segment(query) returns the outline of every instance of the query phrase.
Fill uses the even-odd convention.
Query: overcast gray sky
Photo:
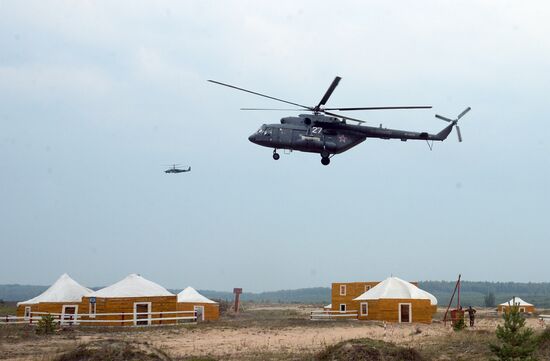
[[[409,280],[453,280],[459,272],[468,280],[549,281],[550,122],[548,100],[550,89],[550,5],[545,1],[276,1],[0,1],[0,283],[49,284],[65,271],[87,286],[108,285],[134,271],[167,287],[227,290],[239,286],[250,292],[327,285],[334,281],[379,280],[392,274]],[[374,125],[435,133],[447,125],[433,116],[437,113],[453,117],[469,105],[473,109],[460,123],[465,142],[459,144],[454,133],[430,152],[425,142],[369,140],[322,167],[318,155],[295,152],[273,162],[270,150],[248,142],[247,137],[263,123],[276,123],[286,112],[239,112],[240,107],[277,107],[278,103],[208,83],[211,78],[309,105],[317,103],[336,74],[343,77],[328,106],[358,106],[431,104],[433,110],[354,113]],[[165,175],[163,164],[189,163],[191,174]]]

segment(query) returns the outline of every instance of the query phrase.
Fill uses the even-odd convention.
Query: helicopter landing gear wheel
[[[329,158],[330,154],[328,151],[324,150],[323,149],[320,154],[322,158]]]
[[[276,151],[275,149],[273,152],[273,158],[274,160],[278,160],[280,157],[280,156]]]
[[[321,159],[321,163],[326,166],[327,165],[331,164],[330,163],[330,158],[328,157],[322,157]]]

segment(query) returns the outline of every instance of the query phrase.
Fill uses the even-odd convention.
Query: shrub
[[[458,332],[459,331],[463,330],[466,326],[463,315],[462,317],[458,317],[460,318],[453,324],[453,330]]]
[[[55,332],[56,327],[56,323],[54,318],[51,314],[47,314],[47,315],[41,317],[41,318],[38,322],[36,330],[36,333],[41,334],[51,334]]]
[[[500,361],[535,361],[536,359],[533,355],[537,345],[537,340],[532,329],[525,327],[525,320],[522,316],[517,305],[512,305],[503,315],[504,325],[498,325],[496,332],[496,336],[500,342],[497,344],[490,344],[491,350]]]
[[[218,303],[220,315],[224,315],[228,313],[231,309],[231,302],[227,301],[229,300],[218,299],[214,299],[214,301]]]

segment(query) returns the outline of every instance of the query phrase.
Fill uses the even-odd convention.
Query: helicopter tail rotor
[[[467,113],[471,110],[471,107],[468,107],[458,115],[456,119],[452,119],[436,114],[435,117],[444,121],[452,123],[452,125],[456,128],[458,140],[460,142],[462,142],[462,137],[461,133],[460,128],[458,125],[458,121]]]

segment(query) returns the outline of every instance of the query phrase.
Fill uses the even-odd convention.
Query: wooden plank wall
[[[332,311],[339,311],[340,304],[346,304],[346,310],[358,310],[358,302],[352,300],[365,292],[379,283],[378,281],[373,281],[371,282],[346,282],[332,283],[331,295],[332,305]],[[340,288],[341,284],[346,286],[346,295],[341,297],[340,292]]]
[[[78,313],[88,313],[88,308],[82,308],[83,306],[82,302],[44,302],[36,304],[18,305],[16,314],[19,318],[24,316],[25,307],[30,306],[31,308],[31,312],[43,312],[55,314],[61,314],[63,309],[63,305],[74,305],[78,306]]]
[[[178,301],[177,306],[178,311],[194,311],[194,306],[204,306],[204,319],[209,321],[214,320],[219,320],[219,304],[215,303],[179,303]]]
[[[525,308],[525,312],[528,313],[534,313],[535,311],[535,307],[533,306],[520,306],[521,308]],[[504,312],[504,311],[509,309],[509,307],[507,304],[506,306],[498,305],[497,310],[500,313]]]
[[[139,302],[151,302],[151,312],[170,312],[177,311],[177,296],[142,297],[116,298],[96,298],[96,313],[134,313],[134,303]],[[98,316],[94,319],[99,320],[113,320],[113,322],[99,323],[96,325],[103,326],[118,326],[122,325],[126,326],[133,325],[133,322],[120,323],[121,316]],[[151,315],[151,318],[167,318],[176,317],[176,314],[159,314],[155,315]],[[89,297],[83,297],[83,309],[87,314],[89,311]],[[159,320],[157,321],[152,321],[152,324],[174,324],[177,320],[167,320],[165,321]],[[133,319],[133,315],[125,315],[124,319]]]
[[[399,322],[399,303],[411,303],[412,322],[427,323],[431,323],[434,309],[429,300],[421,299],[379,299],[381,300],[362,301],[368,303],[368,315],[366,316],[359,314],[358,318],[361,320],[375,320],[391,322]]]

